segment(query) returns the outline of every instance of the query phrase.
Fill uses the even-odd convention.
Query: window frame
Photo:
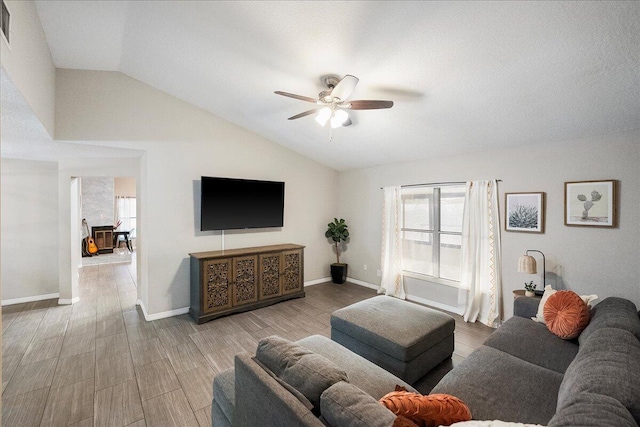
[[[441,216],[441,190],[445,187],[459,187],[464,193],[465,189],[465,185],[455,184],[441,184],[437,185],[426,185],[418,187],[428,188],[433,190],[433,227],[430,229],[421,229],[404,227],[405,217],[403,191],[401,188],[402,212],[402,219],[401,232],[409,231],[410,232],[431,233],[432,239],[432,267],[433,275],[407,270],[403,266],[403,275],[408,277],[440,284],[452,287],[459,288],[459,281],[440,277],[440,249],[441,235],[454,235],[461,236],[463,232],[442,231]],[[417,186],[412,186],[411,188],[415,190]]]

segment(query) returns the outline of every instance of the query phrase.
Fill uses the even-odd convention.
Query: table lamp
[[[526,250],[525,254],[520,257],[518,263],[518,272],[532,274],[537,274],[537,264],[536,260],[533,256],[527,255],[531,252],[537,252],[541,254],[543,259],[543,274],[542,290],[535,290],[535,295],[543,295],[546,279],[546,262],[544,254],[540,251],[536,250]]]

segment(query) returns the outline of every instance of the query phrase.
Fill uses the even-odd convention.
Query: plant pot
[[[344,263],[335,263],[331,265],[331,274],[333,283],[339,284],[343,284],[346,280],[347,276],[347,271],[348,265]]]
[[[535,292],[533,291],[525,291],[525,296],[528,297],[533,297],[535,296]]]

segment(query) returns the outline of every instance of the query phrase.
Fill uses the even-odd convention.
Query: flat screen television
[[[281,182],[252,180],[212,177],[201,177],[201,231],[278,227],[283,227],[285,183]]]

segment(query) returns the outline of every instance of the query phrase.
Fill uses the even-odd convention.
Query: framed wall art
[[[565,182],[565,195],[564,222],[566,226],[605,227],[617,227],[617,215],[616,180],[602,180],[600,181],[587,181]]]
[[[505,193],[505,207],[506,211],[505,218],[505,231],[536,233],[544,233],[545,209],[545,192],[530,192],[528,193]]]

